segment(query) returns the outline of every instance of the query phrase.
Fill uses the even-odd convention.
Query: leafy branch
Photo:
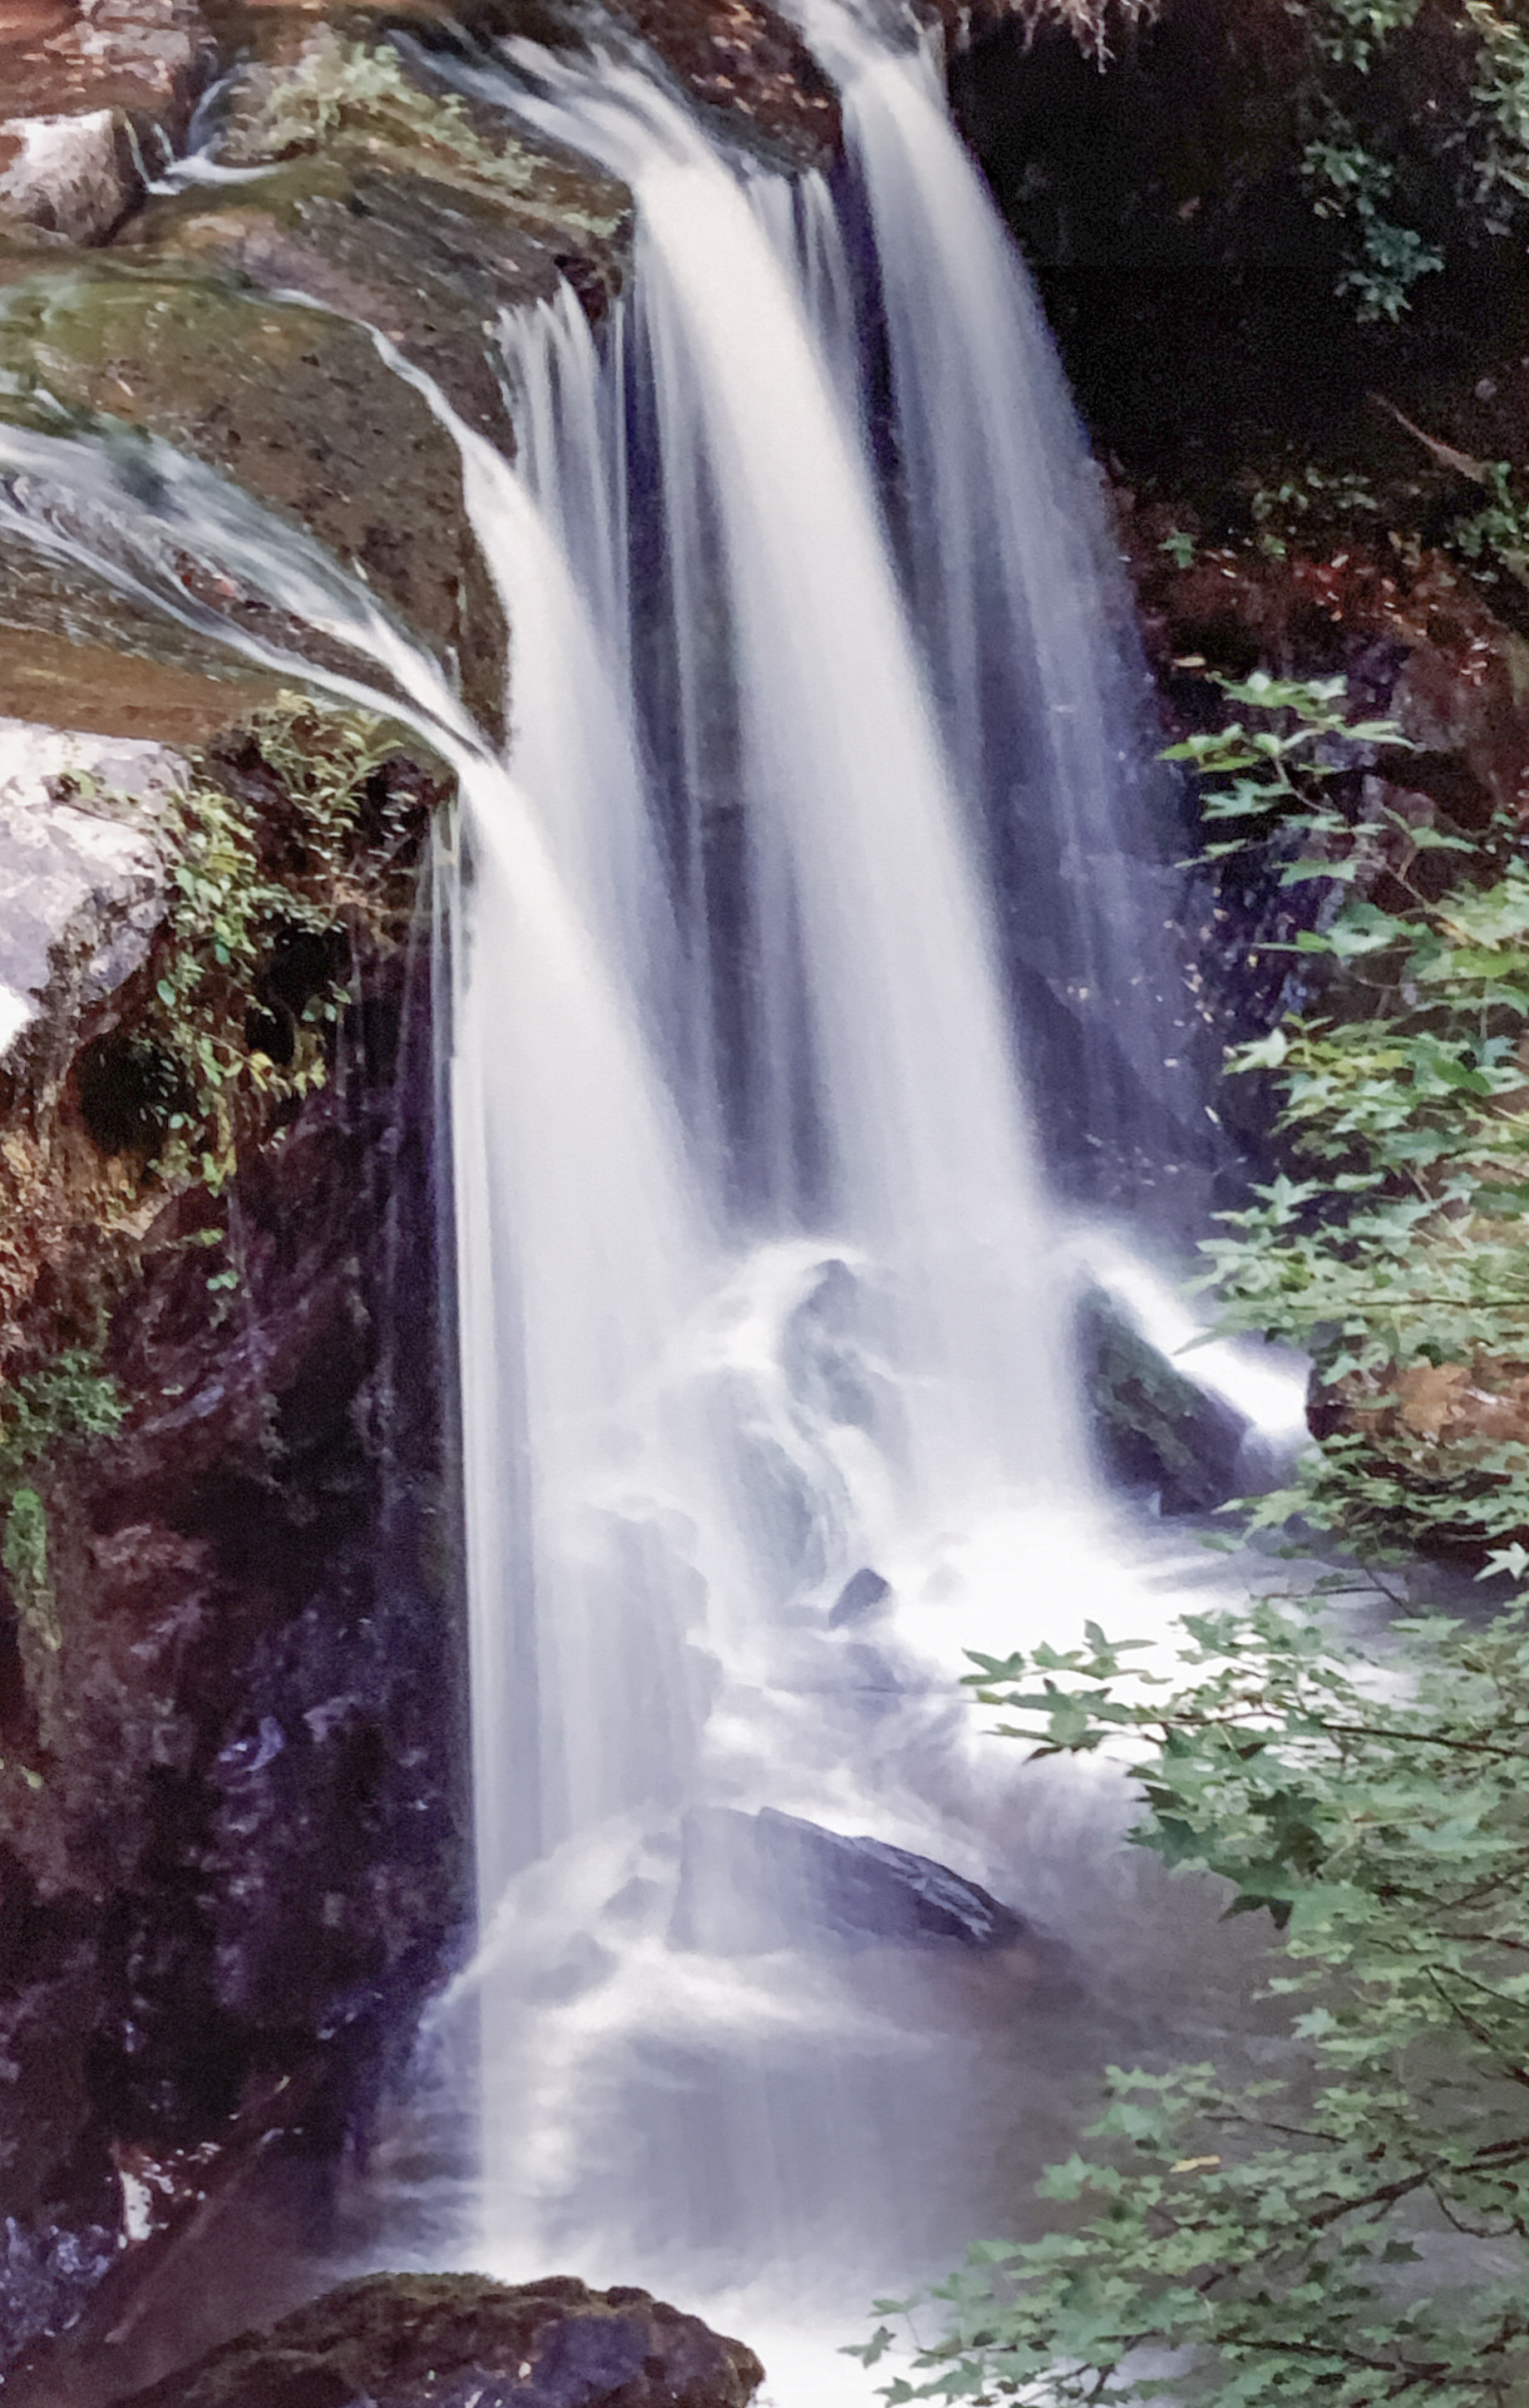
[[[1275,2077],[1238,2085],[1209,2065],[1108,2071],[1104,2108],[1075,2154],[1043,2176],[1037,2194],[1065,2218],[1037,2241],[984,2243],[927,2300],[878,2302],[900,2321],[933,2300],[946,2321],[886,2399],[1013,2399],[1039,2408],[1107,2399],[1275,2408],[1315,2399],[1363,2408],[1410,2397],[1467,2408],[1515,2399],[1529,2372],[1522,2253],[1529,2235],[1529,1827],[1522,1809],[1522,1741],[1529,1732],[1529,1617],[1519,1608],[1477,1632],[1438,1617],[1402,1626],[1420,1670],[1408,1697],[1383,1696],[1310,1610],[1266,1598],[1243,1612],[1186,1617],[1176,1672],[1156,1670],[1090,1624],[1083,1647],[975,1657],[971,1686],[1037,1755],[1125,1748],[1146,1813],[1132,1838],[1165,1861],[1225,1884],[1228,1914],[1268,1913],[1285,1943],[1264,1994],[1293,2003],[1292,2047]],[[1437,2251],[1441,2232],[1510,2248],[1517,2271],[1463,2287]],[[886,2321],[856,2355],[875,2365],[900,2336]]]
[[[1229,1073],[1271,1082],[1292,1168],[1261,1186],[1204,1249],[1222,1326],[1297,1344],[1314,1359],[1314,1421],[1323,1443],[1293,1489],[1260,1502],[1253,1526],[1275,1526],[1296,1512],[1371,1555],[1422,1542],[1490,1548],[1516,1542],[1529,1528],[1529,861],[1518,830],[1505,823],[1478,841],[1389,802],[1379,781],[1352,775],[1406,740],[1389,721],[1347,721],[1342,680],[1304,684],[1259,676],[1223,689],[1244,714],[1226,729],[1172,748],[1204,778],[1209,862],[1253,856],[1285,886],[1322,882],[1323,910],[1288,949],[1326,968],[1321,1007],[1297,1013],[1228,1056]]]

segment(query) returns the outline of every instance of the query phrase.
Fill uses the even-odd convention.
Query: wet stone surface
[[[181,758],[162,745],[110,741],[0,719],[0,1056],[8,1052],[28,1025],[46,1015],[51,1047],[67,1054],[81,1010],[116,988],[140,963],[164,911],[164,869],[155,826],[164,800],[186,774]]]
[[[1026,1920],[979,1885],[927,1857],[865,1835],[846,1836],[767,1807],[753,1815],[724,1808],[698,1808],[687,1814],[683,1830],[680,1883],[670,1936],[678,1945],[741,1955],[814,1940],[857,1946],[886,1940],[914,1946],[950,1944],[976,1951],[1005,1950],[1035,1937]]]

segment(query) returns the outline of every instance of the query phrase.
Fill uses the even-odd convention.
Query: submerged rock
[[[866,1836],[846,1836],[767,1807],[754,1814],[718,1808],[693,1810],[684,1822],[680,1880],[671,1933],[676,1943],[725,1954],[762,1951],[823,1937],[855,1945],[884,1941],[914,1945],[950,1943],[980,1952],[1007,1948],[1034,1936],[1025,1920],[981,1887],[932,1859]]]
[[[892,1595],[892,1586],[885,1577],[870,1567],[861,1567],[845,1584],[828,1615],[828,1627],[836,1628],[863,1620],[876,1612]]]
[[[636,2287],[595,2292],[565,2276],[511,2287],[469,2274],[378,2274],[344,2286],[266,2329],[242,2336],[121,2403],[121,2408],[747,2408],[764,2375],[753,2351]]]

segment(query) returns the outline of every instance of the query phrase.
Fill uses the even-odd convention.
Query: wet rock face
[[[1112,1481],[1128,1490],[1155,1494],[1165,1514],[1203,1512],[1249,1491],[1252,1476],[1246,1456],[1252,1425],[1229,1403],[1196,1383],[1170,1359],[1154,1348],[1119,1303],[1099,1288],[1084,1296],[1079,1314],[1079,1340],[1082,1377],[1092,1416],[1095,1446]]]
[[[151,958],[94,1000],[81,973],[74,1025],[56,1003],[44,1025],[74,1056],[50,1069],[31,1053],[0,1130],[0,1169],[12,1184],[30,1162],[38,1186],[0,1250],[5,1345],[23,1363],[92,1343],[128,1411],[110,1436],[64,1438],[28,1472],[46,1512],[48,1596],[42,1605],[13,1567],[0,1580],[0,2365],[42,2354],[33,2399],[59,2397],[49,2345],[99,2292],[107,2325],[125,2313],[163,2239],[273,2156],[314,2168],[307,2214],[399,2052],[467,1910],[462,1670],[455,1653],[454,1519],[445,1473],[428,978],[411,978],[400,930],[358,940],[353,993],[327,1084],[244,1157],[231,1191],[133,1183],[132,1141],[88,1092],[87,1072],[155,967]],[[404,896],[437,785],[393,754],[369,786],[357,839],[395,845]],[[244,742],[229,742],[221,773],[282,809],[270,767]],[[149,747],[76,746],[108,775],[164,768]],[[90,967],[104,952],[93,889],[71,959]],[[328,974],[279,951],[270,978]],[[34,750],[53,760],[65,740],[27,731]]]
[[[356,566],[435,651],[460,660],[468,700],[491,727],[501,718],[505,633],[494,593],[464,518],[458,452],[422,398],[386,366],[366,331],[341,319],[221,286],[102,268],[64,280],[40,280],[13,291],[0,337],[0,353],[23,392],[44,384],[65,405],[145,427],[227,475],[278,512],[307,527],[344,561]],[[239,595],[220,590],[214,597],[238,616]],[[251,624],[268,633],[268,614],[256,610]]]
[[[418,175],[337,170],[331,162],[301,162],[276,176],[221,195],[213,207],[200,194],[151,206],[129,228],[122,249],[142,249],[201,274],[227,275],[268,290],[304,293],[326,308],[375,327],[430,376],[468,423],[509,453],[514,437],[484,330],[507,311],[556,294],[566,255],[546,233],[516,227],[480,200]],[[617,276],[582,261],[579,286],[585,299],[605,301]]]
[[[250,178],[150,203],[124,231],[123,245],[199,272],[239,276],[268,291],[297,292],[383,335],[439,383],[449,401],[504,451],[514,450],[493,336],[502,313],[549,298],[571,281],[592,318],[599,319],[623,278],[631,208],[626,189],[594,166],[533,145],[499,113],[436,87],[427,64],[406,63],[391,43],[364,44],[320,24],[294,47],[241,64],[230,85],[219,126],[219,163]]]
[[[657,51],[701,107],[721,114],[736,136],[742,130],[779,163],[795,168],[827,168],[837,154],[841,139],[837,97],[795,30],[760,0],[614,0],[613,9]]]
[[[764,2372],[751,2351],[636,2287],[595,2292],[570,2277],[509,2287],[473,2276],[379,2275],[343,2286],[263,2332],[248,2334],[124,2402],[122,2408],[351,2408],[364,2399],[375,2408],[749,2408]]]

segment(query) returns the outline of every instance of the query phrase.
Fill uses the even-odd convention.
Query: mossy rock
[[[654,51],[697,108],[712,119],[725,140],[753,150],[776,168],[828,170],[838,153],[842,136],[837,95],[797,28],[765,0],[609,0],[609,12]],[[289,64],[312,39],[315,15],[327,16],[334,26],[319,37],[371,44],[392,28],[415,35],[425,48],[459,41],[463,32],[489,46],[498,38],[525,38],[552,50],[584,50],[591,36],[592,18],[579,0],[352,0],[337,8],[332,0],[217,0],[213,9],[226,55],[254,56],[263,65]],[[466,114],[493,141],[505,142],[507,122],[500,112],[468,102]],[[588,164],[567,156],[575,176],[588,174]]]
[[[486,333],[503,313],[552,296],[566,278],[597,315],[620,282],[622,257],[616,245],[431,174],[347,160],[327,151],[298,157],[244,185],[199,188],[152,203],[131,225],[121,248],[131,255],[150,252],[171,271],[233,278],[264,289],[304,293],[329,310],[375,328],[432,378],[464,419],[507,452],[513,450],[513,431]]]
[[[457,450],[419,394],[389,369],[364,328],[296,303],[277,302],[229,281],[142,271],[106,262],[12,285],[0,310],[0,370],[9,380],[6,414],[32,417],[43,394],[85,418],[102,416],[149,430],[210,466],[312,535],[366,579],[444,661],[458,663],[465,699],[493,729],[501,719],[505,632],[496,596],[465,518]]]
[[[509,2286],[472,2275],[380,2274],[346,2285],[264,2331],[247,2334],[123,2402],[121,2408],[351,2408],[363,2399],[380,2408],[460,2408],[476,2400],[484,2408],[747,2408],[764,2374],[752,2351],[635,2287],[595,2292],[572,2277]]]

